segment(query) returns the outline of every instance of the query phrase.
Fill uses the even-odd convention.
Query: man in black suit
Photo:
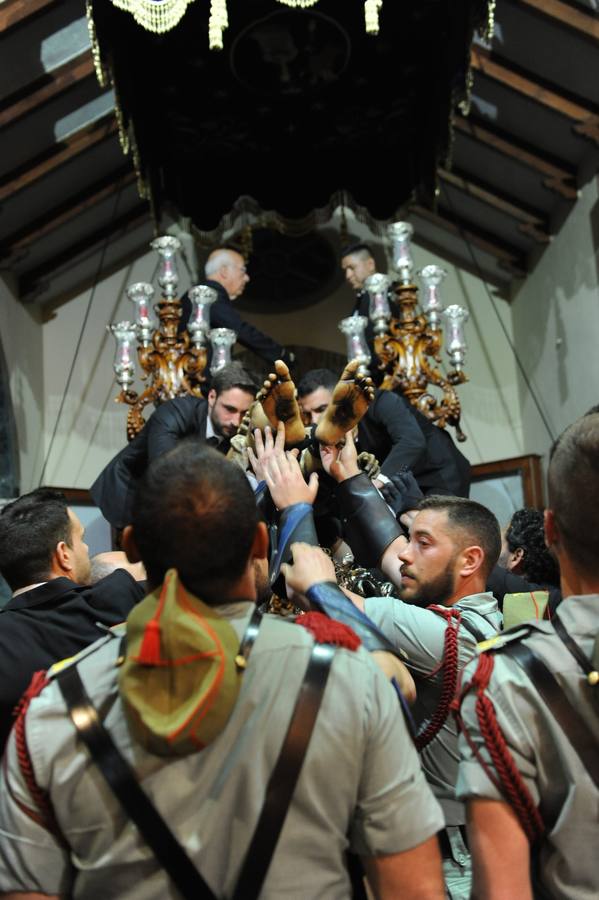
[[[171,449],[183,438],[193,436],[210,444],[225,455],[228,451],[231,437],[235,434],[243,417],[254,400],[257,387],[249,374],[237,363],[232,363],[215,374],[207,399],[191,396],[179,397],[161,404],[151,416],[142,430],[104,469],[90,488],[92,498],[106,519],[116,528],[122,528],[130,522],[131,505],[136,484],[151,461]]]
[[[144,585],[135,579],[146,577],[139,567],[120,568],[90,587],[90,562],[82,524],[68,505],[62,493],[50,488],[40,488],[4,506],[0,514],[0,570],[14,595],[0,612],[0,754],[12,726],[14,709],[35,673],[50,667],[53,663],[74,655],[103,635],[103,629],[124,621],[132,607],[145,595]]]
[[[380,462],[382,475],[389,477],[406,467],[411,470],[424,494],[438,493],[467,496],[470,482],[470,464],[455,446],[450,436],[432,423],[402,396],[389,391],[378,390],[372,403],[358,425],[357,442],[360,450],[374,454]],[[298,385],[298,402],[307,423],[317,423],[327,407],[338,379],[329,369],[318,369],[307,372]],[[374,481],[377,487],[383,485]]]
[[[202,283],[214,289],[219,296],[210,308],[210,328],[228,328],[236,333],[238,342],[271,364],[279,358],[289,364],[293,362],[294,355],[261,331],[243,320],[232,304],[242,294],[249,280],[243,256],[233,248],[219,247],[211,251],[205,266],[205,279]],[[182,297],[182,315],[180,329],[186,328],[191,312],[191,303],[187,294]]]

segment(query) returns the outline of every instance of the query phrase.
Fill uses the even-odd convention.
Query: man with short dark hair
[[[231,437],[236,433],[243,417],[254,400],[257,387],[252,377],[238,363],[234,362],[215,374],[207,399],[190,395],[176,398],[160,405],[150,417],[142,430],[105,468],[91,487],[90,493],[106,519],[116,528],[122,528],[130,522],[132,500],[136,484],[150,462],[172,448],[183,438],[192,436],[213,446],[225,455],[228,451]]]
[[[242,318],[234,307],[233,301],[240,297],[250,279],[243,255],[234,247],[226,245],[212,249],[205,264],[205,278],[202,283],[216,291],[217,299],[210,307],[210,328],[228,328],[236,333],[238,342],[271,364],[279,358],[289,364],[293,362],[294,356],[278,343]],[[191,303],[186,292],[182,298],[182,315],[180,329],[185,328],[191,314]]]
[[[558,559],[564,600],[549,621],[531,621],[501,635],[464,673],[461,712],[460,764],[458,794],[467,804],[474,873],[474,897],[513,898],[551,897],[558,900],[599,897],[599,868],[596,857],[599,797],[599,772],[597,748],[599,741],[599,501],[599,414],[588,414],[564,431],[553,447],[548,470],[548,508],[545,512],[546,543]]]
[[[358,242],[348,246],[342,251],[341,264],[346,280],[356,292],[360,292],[363,288],[365,280],[371,275],[376,273],[376,264],[373,253],[369,245],[365,243]],[[368,314],[360,311],[358,314]]]
[[[90,563],[83,527],[76,514],[68,507],[64,494],[54,489],[42,487],[4,506],[0,513],[0,571],[13,592],[12,598],[0,612],[0,750],[4,745],[13,722],[13,711],[35,672],[46,669],[56,661],[76,653],[102,635],[102,628],[122,622],[133,606],[143,595],[143,588],[122,567],[90,588]]]
[[[15,739],[9,743],[0,794],[0,891],[38,891],[54,900],[65,894],[90,897],[111,896],[157,900],[170,896],[183,869],[167,859],[162,866],[121,806],[123,783],[112,794],[73,726],[84,727],[81,707],[68,704],[76,717],[69,719],[61,686],[80,678],[86,692],[85,707],[103,723],[107,738],[132,765],[134,777],[187,853],[186,872],[198,870],[208,887],[188,889],[184,896],[246,897],[345,900],[351,892],[345,854],[348,849],[360,855],[376,897],[388,900],[443,900],[436,833],[443,819],[423,776],[393,689],[348,628],[316,613],[295,623],[256,613],[254,563],[267,555],[267,527],[258,518],[254,496],[242,471],[206,446],[188,440],[152,462],[141,484],[123,540],[130,556],[142,555],[152,592],[128,618],[126,647],[114,634],[60,672],[50,672],[50,681],[17,725],[32,757],[23,767]],[[306,712],[293,727],[293,754],[284,754],[286,778],[278,780],[278,759],[298,702]],[[269,824],[256,844],[254,834],[272,795],[280,837],[272,843]],[[319,583],[329,577],[331,560],[308,547],[310,577]],[[325,682],[304,680],[307,667],[333,657]],[[57,829],[34,812],[45,796]],[[300,747],[312,714],[316,717],[307,750]],[[39,792],[32,798],[25,773],[35,772]],[[301,545],[294,550],[294,566],[307,565]],[[298,777],[287,802],[280,800],[290,779]],[[37,739],[52,724],[51,740]],[[297,774],[292,757],[304,760]],[[282,804],[283,821],[277,818],[276,805]],[[299,691],[310,697],[309,711]]]
[[[477,502],[452,496],[433,496],[423,499],[410,525],[408,541],[401,535],[394,537],[392,517],[384,502],[357,468],[354,443],[349,435],[342,450],[322,448],[323,466],[339,484],[335,495],[340,505],[348,542],[354,550],[354,540],[371,549],[380,569],[396,584],[401,600],[388,597],[359,598],[355,593],[350,596],[395,647],[406,654],[405,662],[416,683],[417,698],[412,710],[418,729],[416,741],[426,776],[443,808],[446,822],[442,843],[446,884],[450,898],[469,898],[471,873],[465,834],[465,810],[454,794],[457,777],[457,729],[449,710],[460,671],[475,654],[477,642],[495,635],[502,624],[496,601],[485,589],[487,575],[499,556],[501,541],[499,525],[493,513]]]

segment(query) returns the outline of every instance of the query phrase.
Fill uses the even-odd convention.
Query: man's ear
[[[477,545],[473,545],[462,550],[459,570],[460,574],[465,577],[469,577],[476,574],[480,570],[485,558],[483,549]]]
[[[61,575],[68,575],[72,570],[71,553],[71,549],[65,541],[60,541],[56,546],[51,563],[51,570]]]
[[[269,544],[269,537],[267,527],[265,523],[260,520],[257,525],[250,554],[250,558],[255,559],[263,559],[268,558]]]
[[[518,571],[522,566],[524,562],[525,553],[523,548],[519,547],[510,554],[510,560],[509,571],[512,571],[518,574]]]
[[[136,563],[141,562],[141,557],[136,543],[132,526],[128,525],[123,530],[121,538],[121,545],[130,563]]]
[[[210,409],[211,408],[213,407],[217,396],[215,388],[211,388],[208,393],[207,398]]]

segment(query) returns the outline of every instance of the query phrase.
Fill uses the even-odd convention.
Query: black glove
[[[403,512],[413,509],[416,509],[423,497],[423,493],[419,487],[415,477],[409,468],[405,468],[390,476],[390,481],[382,486],[380,491],[388,505],[389,505],[398,519]]]

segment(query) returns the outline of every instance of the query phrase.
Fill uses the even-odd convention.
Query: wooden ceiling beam
[[[42,239],[63,225],[135,182],[135,173],[127,164],[97,181],[84,190],[66,200],[32,221],[25,227],[5,238],[0,245],[0,258],[13,258],[24,253],[31,244]]]
[[[0,33],[4,33],[9,29],[29,18],[41,10],[55,2],[55,0],[6,0],[0,6]]]
[[[524,256],[520,250],[501,242],[478,229],[471,223],[463,221],[454,216],[450,217],[440,209],[435,212],[419,205],[415,204],[409,207],[410,211],[432,223],[455,236],[461,237],[464,241],[496,258],[499,264],[514,275],[521,276],[526,275],[526,266]]]
[[[454,121],[454,126],[458,131],[537,172],[541,176],[543,185],[550,190],[569,200],[577,200],[577,190],[575,180],[575,173],[567,168],[566,163],[562,166],[556,164],[538,152],[534,152],[520,144],[511,137],[480,124],[471,117],[467,118],[457,116]]]
[[[23,164],[0,179],[0,203],[52,172],[69,160],[90,148],[115,135],[117,130],[117,126],[112,111],[99,120],[85,127],[65,140],[54,145],[43,153]]]
[[[478,200],[495,210],[516,220],[519,230],[540,244],[547,244],[551,239],[547,229],[547,222],[538,214],[534,214],[520,206],[512,199],[500,195],[492,188],[472,180],[470,176],[440,168],[438,172],[441,179],[444,183],[453,187],[465,194]]]
[[[44,262],[32,269],[23,273],[19,280],[20,295],[22,299],[26,301],[29,295],[34,294],[39,283],[49,278],[53,273],[103,242],[109,243],[118,238],[146,220],[150,220],[150,208],[147,200],[137,204],[119,217],[108,222],[100,228],[71,245]]]
[[[587,12],[558,0],[511,0],[519,6],[540,13],[544,17],[549,19],[559,26],[564,26],[584,38],[599,43],[599,18],[592,12]]]
[[[54,318],[56,310],[92,287],[94,283],[94,275],[89,275],[78,281],[66,291],[61,291],[60,295],[41,303],[42,321],[46,322]],[[102,268],[102,279],[106,279],[137,261],[140,257],[148,252],[149,240],[147,236],[133,249],[118,257],[108,265]],[[155,235],[151,229],[151,237]]]
[[[541,85],[512,68],[504,61],[498,61],[492,54],[480,47],[474,45],[471,51],[471,65],[474,71],[477,71],[546,108],[565,117],[571,121],[575,132],[592,140],[599,146],[599,116],[595,110]]]
[[[94,65],[90,51],[86,51],[55,70],[36,79],[25,88],[6,98],[0,104],[0,128],[12,124],[25,115],[35,110],[50,99],[71,86],[80,82],[94,74]]]

